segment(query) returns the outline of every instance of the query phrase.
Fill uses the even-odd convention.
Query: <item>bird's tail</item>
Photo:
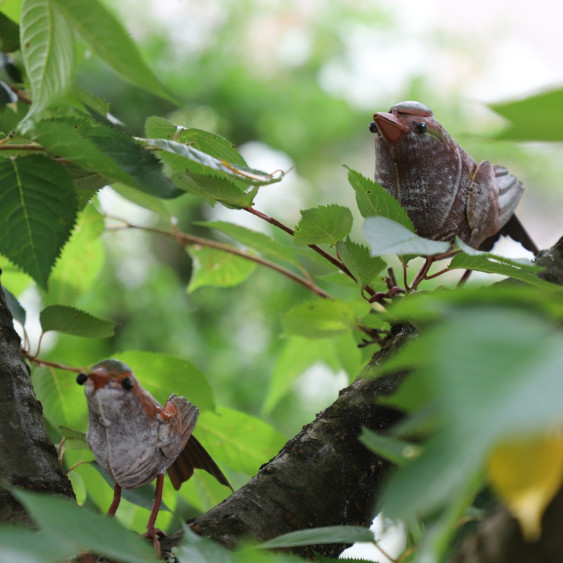
[[[183,482],[187,481],[193,474],[195,469],[203,469],[212,475],[222,484],[228,487],[234,492],[233,488],[218,466],[198,440],[192,435],[184,448],[172,465],[168,467],[168,474],[175,489],[178,490]]]

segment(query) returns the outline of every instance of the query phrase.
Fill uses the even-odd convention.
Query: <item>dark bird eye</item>
[[[378,131],[377,127],[374,120],[369,124],[369,128],[370,132],[375,133],[379,132]]]
[[[417,133],[422,134],[426,132],[427,130],[427,124],[424,122],[419,122],[415,124],[415,129]]]
[[[126,390],[130,390],[133,388],[134,384],[133,380],[131,378],[127,377],[125,377],[122,381],[122,387]]]
[[[76,382],[80,385],[83,385],[86,381],[88,376],[84,373],[79,373],[76,378]]]

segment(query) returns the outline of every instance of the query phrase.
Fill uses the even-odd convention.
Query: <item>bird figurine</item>
[[[502,166],[492,165],[487,159],[478,164],[448,133],[433,116],[433,112],[424,104],[414,101],[404,101],[395,105],[387,112],[375,113],[369,130],[377,135],[375,141],[376,169],[375,179],[383,188],[394,196],[406,211],[419,236],[454,243],[456,236],[475,249],[490,250],[501,234],[510,236],[536,255],[540,252],[514,213],[524,189],[522,183]]]
[[[167,471],[175,489],[179,489],[182,483],[190,478],[196,468],[204,469],[211,474],[222,484],[233,490],[227,479],[208,453],[192,434],[199,414],[199,409],[184,398],[172,394],[163,406],[146,390],[139,383],[129,366],[116,359],[108,359],[98,363],[87,373],[79,373],[76,379],[77,383],[84,386],[89,412],[89,419],[86,440],[98,463],[114,480],[114,497],[107,515],[114,516],[121,499],[121,490],[139,487],[157,479],[155,498],[144,536],[151,540],[159,556],[161,551],[158,536],[164,534],[154,527],[162,499],[165,470]]]

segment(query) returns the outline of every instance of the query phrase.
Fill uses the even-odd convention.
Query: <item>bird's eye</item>
[[[415,129],[417,133],[422,134],[426,132],[427,130],[427,124],[424,122],[419,122],[415,124]]]
[[[134,384],[133,380],[131,378],[127,377],[125,377],[122,381],[122,387],[126,390],[130,390],[133,388]]]
[[[379,132],[378,131],[375,121],[373,121],[369,124],[369,128],[370,132],[375,133]]]
[[[87,374],[83,373],[79,373],[76,378],[76,382],[80,385],[83,385],[86,381],[88,377]]]

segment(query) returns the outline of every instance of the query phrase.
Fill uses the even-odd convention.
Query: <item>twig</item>
[[[415,290],[421,282],[425,277],[435,260],[435,256],[426,256],[424,264],[415,277],[410,287],[406,286],[408,290]]]
[[[397,559],[396,559],[392,557],[380,546],[378,541],[374,540],[372,543],[387,559],[393,563],[397,563]]]
[[[19,144],[7,144],[3,143],[5,144],[0,144],[0,150],[9,151],[7,150],[15,151],[19,150],[20,151],[47,151],[44,147],[40,145],[35,143]]]
[[[465,270],[464,274],[462,276],[458,282],[456,286],[457,287],[461,287],[466,283],[470,276],[472,272],[472,270]]]
[[[79,373],[84,371],[84,368],[73,367],[58,363],[38,358],[37,356],[32,355],[27,351],[23,350],[23,353],[26,358],[31,363],[38,366],[43,366]]]
[[[309,245],[308,246],[317,253],[338,268],[355,282],[357,282],[356,278],[344,264],[344,263],[333,256],[317,245],[313,244]],[[250,206],[243,208],[248,212],[260,218],[282,230],[292,236],[294,235],[294,230],[276,219],[265,214],[257,210]],[[366,291],[371,294],[375,293],[373,289],[366,285]]]
[[[275,271],[308,289],[322,298],[332,299],[332,296],[314,284],[311,279],[307,279],[275,263],[265,259],[259,256],[253,255],[228,245],[219,242],[204,238],[179,232],[178,230],[168,231],[154,227],[133,225],[123,219],[124,227],[111,227],[115,230],[124,228],[139,229],[176,239],[182,246],[197,245],[212,248],[235,255],[244,259],[249,260],[269,268]]]

